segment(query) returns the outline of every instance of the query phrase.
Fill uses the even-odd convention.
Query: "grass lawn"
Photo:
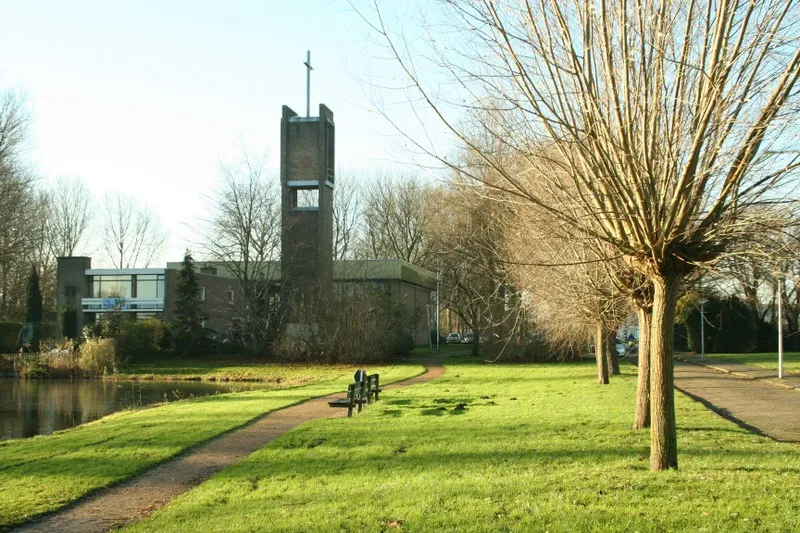
[[[777,371],[778,365],[778,355],[776,351],[775,353],[758,353],[736,354],[706,354],[706,358],[723,360]],[[800,352],[784,352],[784,372],[800,375]]]
[[[340,375],[354,372],[352,365],[322,365],[267,363],[258,359],[248,359],[237,356],[209,358],[172,357],[128,364],[109,378],[114,379],[205,380],[209,381],[244,380],[260,381],[279,384],[283,386],[296,386],[328,379],[333,375]]]
[[[441,380],[383,394],[382,400],[350,419],[316,421],[303,425],[267,446],[236,466],[226,469],[144,521],[129,528],[134,531],[278,531],[341,530],[364,531],[611,531],[800,531],[800,447],[776,442],[741,430],[679,393],[677,398],[680,470],[653,474],[648,467],[648,433],[630,431],[636,383],[633,366],[623,365],[624,376],[603,387],[594,383],[594,364],[532,365],[487,365],[462,356]]]
[[[311,367],[309,374],[316,381],[301,387],[228,394],[181,401],[149,409],[117,413],[88,424],[46,436],[0,442],[0,530],[40,514],[57,509],[94,490],[131,477],[135,474],[229,430],[236,428],[267,412],[303,401],[309,398],[346,390],[347,383],[352,381],[353,367],[321,367]],[[417,364],[369,367],[370,371],[379,372],[384,384],[418,375],[424,369]],[[271,371],[280,375],[294,376],[293,381],[301,382],[302,368],[295,366],[284,370],[273,366]]]

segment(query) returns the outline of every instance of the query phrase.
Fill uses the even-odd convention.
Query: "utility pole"
[[[701,311],[700,319],[700,323],[701,329],[700,327],[701,337],[701,360],[704,360],[705,350],[704,322],[704,305],[708,300],[702,297],[697,301],[700,305],[700,313]]]
[[[777,318],[778,330],[778,375],[779,379],[783,379],[783,348],[782,305],[782,300],[783,280],[782,276],[778,276],[778,314]]]

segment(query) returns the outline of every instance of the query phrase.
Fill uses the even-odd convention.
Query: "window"
[[[92,283],[93,297],[98,298],[128,298],[132,297],[133,280],[131,275],[104,275],[102,276],[94,276]]]
[[[205,266],[200,268],[200,272],[201,274],[212,275],[216,276],[218,272],[217,267]]]
[[[303,189],[299,188],[292,188],[292,207],[299,209],[319,209],[319,188],[307,188]]]
[[[158,299],[164,297],[164,275],[136,275],[136,298],[143,299]]]
[[[227,294],[228,298],[228,302],[231,304],[234,304],[235,302],[235,293],[233,290],[229,289],[228,288]]]
[[[198,298],[200,302],[204,302],[206,299],[206,288],[203,286],[199,286]]]

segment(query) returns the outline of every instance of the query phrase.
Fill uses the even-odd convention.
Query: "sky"
[[[132,194],[152,208],[171,235],[162,261],[180,261],[185,249],[198,241],[193,229],[208,210],[208,195],[218,183],[220,160],[235,160],[243,144],[250,154],[267,154],[267,164],[277,178],[281,106],[285,104],[304,115],[306,95],[305,51],[311,50],[311,115],[321,101],[335,112],[337,167],[348,169],[398,168],[405,160],[404,141],[374,107],[374,81],[398,76],[380,46],[370,37],[363,21],[344,0],[119,2],[80,0],[74,2],[38,1],[4,3],[0,20],[0,90],[14,88],[24,92],[33,115],[28,157],[44,181],[62,176],[79,176],[91,187],[98,205],[107,190]],[[83,251],[101,259],[97,242],[87,242]]]

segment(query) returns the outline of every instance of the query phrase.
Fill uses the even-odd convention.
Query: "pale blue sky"
[[[26,94],[34,114],[30,157],[43,176],[76,175],[85,178],[99,200],[106,189],[131,193],[149,202],[171,234],[165,260],[178,260],[192,238],[185,224],[203,214],[202,193],[212,188],[217,180],[219,157],[232,157],[241,138],[252,153],[269,152],[269,167],[278,168],[280,106],[285,103],[301,114],[305,112],[305,71],[302,65],[308,48],[312,53],[312,114],[320,101],[334,110],[337,127],[337,162],[339,167],[364,168],[395,166],[403,158],[402,141],[372,107],[364,81],[391,74],[379,48],[367,38],[365,26],[344,0],[115,2],[78,0],[74,2],[53,1],[5,2],[0,19],[0,89],[19,86]]]

